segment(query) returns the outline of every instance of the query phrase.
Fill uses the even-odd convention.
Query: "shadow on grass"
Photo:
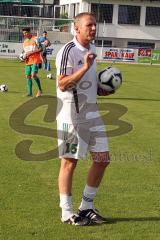
[[[100,223],[92,223],[88,226],[93,227],[101,225],[115,224],[119,222],[155,222],[160,221],[160,217],[134,217],[128,218],[130,217],[126,217],[122,218],[108,218],[107,217],[106,222]]]
[[[3,93],[7,94],[5,93],[9,94],[11,93],[15,93],[19,94],[21,92],[15,91],[11,91],[9,90]]]
[[[160,221],[160,217],[132,217],[134,218],[130,217],[132,218],[126,217],[122,218],[110,218],[108,219],[108,223],[112,223],[123,222],[127,222],[131,221],[136,222],[147,222]]]
[[[128,97],[124,98],[125,97],[119,98],[109,98],[108,96],[108,100],[109,99],[115,100],[113,99],[118,100],[126,100],[139,101],[160,101],[160,99],[150,99],[136,98],[126,98]],[[100,99],[104,99],[104,97],[97,97]]]

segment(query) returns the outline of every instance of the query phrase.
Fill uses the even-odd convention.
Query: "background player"
[[[48,38],[47,37],[47,31],[44,31],[42,35],[42,37],[41,35],[38,39],[38,42],[43,46],[43,50],[41,54],[43,62],[44,62],[45,66],[47,66],[47,47],[51,45],[51,44]]]
[[[38,71],[38,65],[42,62],[41,57],[41,53],[42,49],[40,45],[37,40],[37,37],[32,35],[29,27],[21,29],[24,36],[23,49],[24,52],[26,57],[25,62],[25,73],[27,80],[27,89],[28,93],[27,96],[32,96],[32,79],[34,79],[38,87],[38,91],[36,95],[36,97],[38,97],[42,95],[42,90],[40,80],[37,75]]]

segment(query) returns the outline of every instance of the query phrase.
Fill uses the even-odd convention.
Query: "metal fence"
[[[65,33],[71,34],[72,28],[72,19],[51,18],[41,18],[29,17],[9,16],[0,16],[0,41],[7,42],[21,42],[22,40],[22,28],[26,27],[30,27],[33,34],[40,35],[44,30],[48,32],[51,37],[56,31],[56,34]],[[53,42],[59,41],[60,40],[55,40],[54,36],[53,38]],[[52,37],[50,38],[51,42],[52,42]],[[67,42],[68,38],[66,38]]]

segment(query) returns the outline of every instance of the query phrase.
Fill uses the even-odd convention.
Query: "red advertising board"
[[[138,57],[151,57],[152,53],[152,49],[150,48],[139,48],[138,51]]]

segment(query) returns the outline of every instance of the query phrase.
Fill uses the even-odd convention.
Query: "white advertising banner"
[[[110,60],[115,61],[124,61],[137,62],[138,60],[138,51],[137,49],[123,48],[103,48],[102,55],[102,59]]]
[[[22,51],[22,44],[18,43],[4,42],[0,42],[0,56],[17,57]]]
[[[97,59],[102,60],[121,61],[127,61],[134,62],[138,62],[138,49],[117,48],[105,48],[97,47],[96,49],[97,55]],[[20,54],[22,51],[22,43],[4,42],[0,42],[0,57],[13,58],[17,58]],[[51,46],[47,48],[47,58],[50,60],[55,59],[58,52],[63,45],[64,44],[51,44]]]
[[[22,51],[22,43],[3,42],[0,42],[0,57],[17,58],[20,54]],[[56,45],[51,44],[51,46],[47,48],[47,58],[50,59],[55,59],[56,55],[59,50],[63,45],[61,44],[54,44]]]

